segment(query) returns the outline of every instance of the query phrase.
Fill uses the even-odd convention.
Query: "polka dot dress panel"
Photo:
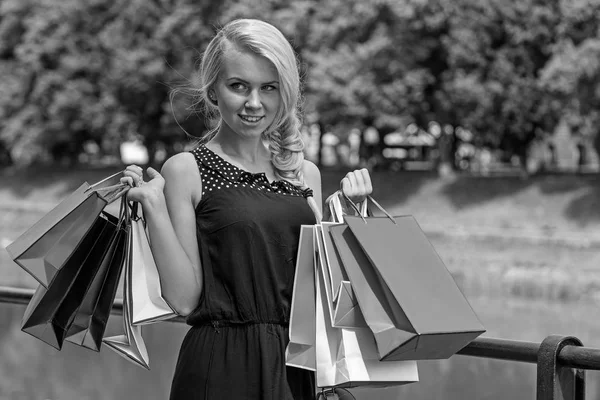
[[[307,197],[313,195],[310,189],[301,189],[284,180],[278,180],[273,182],[269,182],[265,173],[251,173],[241,169],[222,158],[204,145],[202,145],[190,151],[194,156],[200,169],[202,184],[202,196],[212,191],[243,187],[247,187],[252,189],[286,195]]]

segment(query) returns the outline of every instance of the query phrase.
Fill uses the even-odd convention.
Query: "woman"
[[[200,70],[200,93],[208,115],[215,117],[216,127],[195,150],[175,155],[164,163],[160,174],[151,168],[147,170],[150,181],[143,183],[141,167],[129,166],[122,181],[133,185],[128,198],[141,203],[146,217],[154,256],[159,269],[163,295],[177,313],[187,316],[187,323],[192,326],[182,344],[171,388],[171,399],[313,399],[315,395],[314,375],[309,371],[285,367],[285,356],[295,264],[300,225],[313,224],[320,218],[322,201],[320,172],[314,164],[304,159],[297,111],[300,83],[295,54],[284,36],[273,26],[259,20],[236,20],[223,27],[211,41],[203,57]],[[370,177],[366,169],[346,174],[340,187],[352,200],[361,201],[372,191]]]

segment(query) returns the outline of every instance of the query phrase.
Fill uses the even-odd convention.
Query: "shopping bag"
[[[100,351],[101,345],[118,287],[120,278],[124,263],[126,238],[126,231],[125,226],[128,216],[124,207],[126,202],[122,201],[121,215],[116,233],[113,237],[105,254],[100,267],[93,280],[84,298],[66,335],[67,341],[95,351]]]
[[[167,302],[162,296],[160,279],[145,228],[145,222],[139,212],[138,206],[138,202],[133,205],[131,226],[132,232],[131,265],[130,271],[131,296],[129,297],[132,323],[134,325],[139,325],[148,324],[173,318],[177,315]]]
[[[116,231],[117,222],[116,218],[107,213],[103,213],[96,220],[77,248],[62,267],[56,274],[51,284],[46,288],[40,285],[26,308],[23,318],[21,330],[60,350],[70,326],[96,273],[99,269],[105,253]]]
[[[286,349],[286,365],[314,371],[316,367],[315,352],[315,333],[316,327],[315,300],[315,282],[314,269],[315,255],[313,239],[315,226],[311,225],[302,225],[301,228],[298,248],[291,306],[289,333],[289,342]]]
[[[350,282],[348,277],[339,258],[339,255],[333,245],[329,230],[333,226],[340,225],[336,223],[322,222],[321,224],[315,226],[315,236],[316,262],[317,270],[320,273],[325,285],[325,297],[327,301],[329,314],[332,318],[331,322],[333,327],[367,327]]]
[[[131,302],[132,288],[131,277],[132,257],[131,253],[133,246],[133,242],[132,227],[130,223],[125,226],[125,256],[123,270],[124,277],[123,288],[123,320],[124,334],[110,337],[103,339],[103,344],[115,351],[119,355],[139,366],[149,370],[149,357],[145,343],[142,336],[142,326],[135,326],[132,324],[131,309]]]
[[[378,352],[374,342],[372,332],[367,328],[336,328],[331,325],[331,318],[328,314],[328,307],[325,295],[325,288],[324,281],[320,274],[316,273],[316,360],[317,364],[316,373],[316,383],[318,387],[350,387],[359,386],[384,387],[402,385],[419,381],[416,361],[380,361]]]
[[[95,221],[106,206],[123,195],[128,189],[127,185],[121,184],[105,187],[99,187],[102,183],[117,176],[119,172],[93,185],[83,184],[69,196],[14,241],[5,248],[14,261],[46,288],[50,285],[56,274],[66,262],[74,250],[88,232]]]
[[[103,343],[118,354],[134,364],[143,368],[149,370],[149,355],[144,341],[142,335],[142,326],[133,326],[131,323],[131,318],[129,314],[129,308],[124,306],[123,309],[123,316],[124,334],[110,337],[103,339]]]
[[[346,203],[345,196],[341,190],[338,190],[328,197],[325,202],[329,211],[329,218],[330,222],[343,223],[344,221],[343,217],[348,214],[354,211],[359,213],[359,215],[368,216],[369,211],[368,208],[368,201],[366,200],[362,202],[358,205],[348,206]]]
[[[337,327],[363,327],[367,326],[354,293],[352,286],[341,262],[339,254],[333,245],[331,236],[329,232],[330,227],[343,223],[343,216],[348,213],[348,208],[343,206],[341,201],[342,195],[341,191],[337,191],[326,199],[326,204],[330,211],[330,222],[323,222],[317,227],[318,239],[316,247],[318,255],[317,259],[320,266],[318,270],[322,272],[326,287],[326,295],[328,302],[329,312],[332,317],[332,326]],[[361,215],[367,215],[366,201],[360,207]]]
[[[373,332],[381,360],[411,360],[448,358],[486,331],[433,247],[412,216],[392,217],[371,198],[373,203],[385,213],[386,217],[344,216],[345,224],[330,228],[331,235],[352,283],[355,294],[366,321]]]
[[[124,334],[110,337],[103,339],[103,343],[118,354],[134,364],[143,368],[149,370],[149,355],[144,341],[142,335],[142,326],[133,326],[131,323],[131,318],[129,314],[128,307],[123,306]]]

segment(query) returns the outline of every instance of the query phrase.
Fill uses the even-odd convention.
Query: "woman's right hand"
[[[136,165],[128,165],[124,172],[124,177],[120,178],[120,182],[131,186],[127,194],[128,200],[140,202],[143,207],[149,207],[162,200],[164,201],[164,197],[163,192],[165,184],[165,180],[159,172],[149,166],[146,171],[150,180],[146,183],[143,178],[143,169]]]

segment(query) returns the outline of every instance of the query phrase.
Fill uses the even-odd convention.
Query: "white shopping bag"
[[[286,349],[286,365],[314,371],[316,367],[315,352],[315,333],[316,327],[315,302],[314,251],[313,240],[315,227],[311,225],[302,225],[301,229],[297,256],[291,308],[289,335],[290,340]]]
[[[379,361],[379,356],[372,332],[367,328],[336,328],[332,326],[325,294],[325,285],[320,273],[316,272],[316,383],[318,387],[350,387],[357,386],[386,387],[418,382],[418,373],[416,361]]]
[[[133,325],[140,325],[153,323],[166,320],[174,317],[177,315],[162,296],[160,279],[145,228],[145,221],[138,215],[133,215],[132,220],[132,242],[130,278],[131,292],[130,300],[131,319]]]
[[[329,232],[329,228],[338,224],[336,223],[324,222],[316,226],[315,237],[316,260],[315,264],[325,284],[325,295],[327,302],[329,314],[331,318],[332,327],[368,327],[361,312],[355,295],[348,277],[343,267],[333,243]]]

